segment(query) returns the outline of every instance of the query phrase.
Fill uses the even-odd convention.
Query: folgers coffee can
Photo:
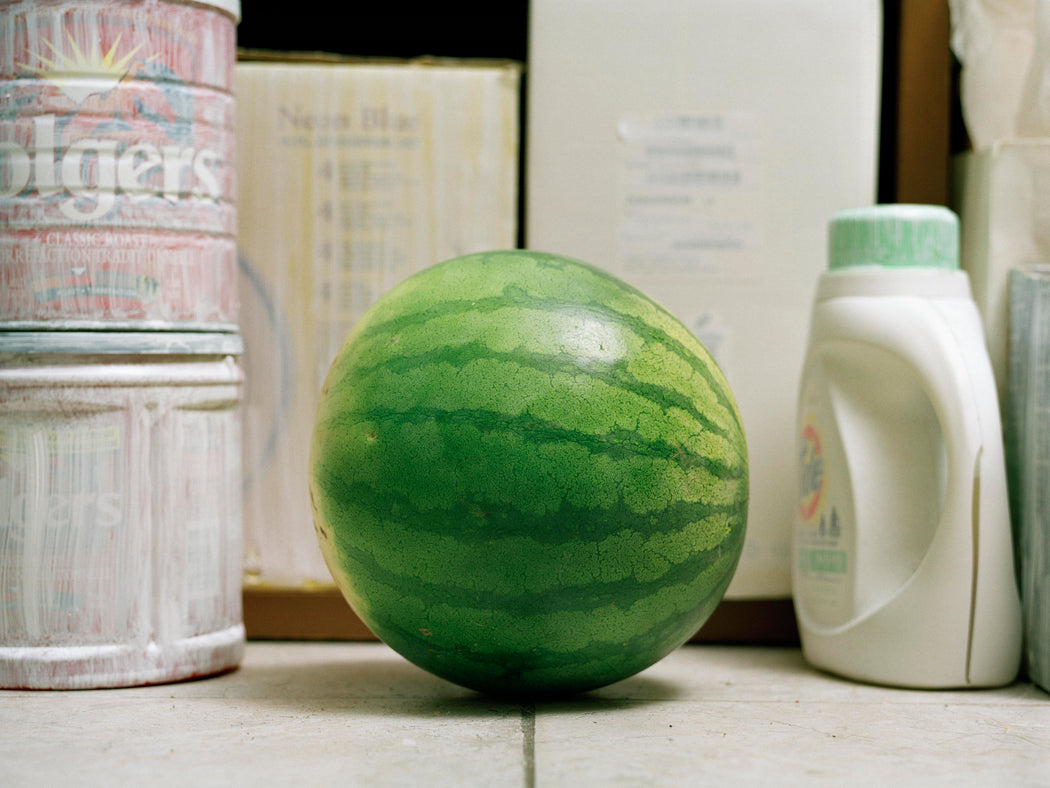
[[[243,343],[236,333],[19,331],[0,334],[0,688],[74,689],[152,684],[214,674],[239,665],[245,642],[241,603],[242,531],[241,416]]]
[[[233,94],[238,0],[192,3],[151,0],[0,0],[0,329],[143,329],[234,331],[237,325],[234,103]]]

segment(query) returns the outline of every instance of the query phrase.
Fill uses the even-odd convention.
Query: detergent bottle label
[[[830,626],[846,622],[852,612],[851,557],[853,536],[851,508],[848,499],[848,486],[843,487],[841,480],[847,471],[833,422],[821,414],[827,410],[826,399],[812,385],[806,393],[804,409],[797,438],[798,495],[794,565],[796,597],[805,609],[805,613],[814,623]]]

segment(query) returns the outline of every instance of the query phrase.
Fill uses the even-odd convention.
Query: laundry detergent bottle
[[[981,687],[1007,684],[1017,676],[1021,654],[1021,608],[1015,579],[999,406],[981,322],[965,272],[958,269],[959,221],[950,210],[934,206],[882,205],[837,213],[829,227],[829,268],[818,283],[799,395],[797,431],[798,495],[792,566],[793,591],[804,656],[815,667],[860,681],[917,688]]]

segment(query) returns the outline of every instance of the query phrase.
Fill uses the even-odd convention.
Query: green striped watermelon
[[[315,526],[328,566],[349,603],[374,633],[408,660],[455,683],[487,692],[533,696],[591,689],[625,678],[649,666],[689,639],[718,604],[736,568],[744,537],[748,495],[748,468],[744,434],[732,393],[708,352],[682,324],[644,294],[598,268],[556,255],[503,250],[462,257],[425,269],[383,296],[354,327],[333,363],[321,394],[312,440],[310,477]]]

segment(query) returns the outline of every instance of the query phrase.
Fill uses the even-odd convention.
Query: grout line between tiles
[[[521,713],[521,727],[523,743],[524,788],[535,788],[536,780],[535,747],[536,719],[536,709],[535,704],[527,704],[522,706]]]

